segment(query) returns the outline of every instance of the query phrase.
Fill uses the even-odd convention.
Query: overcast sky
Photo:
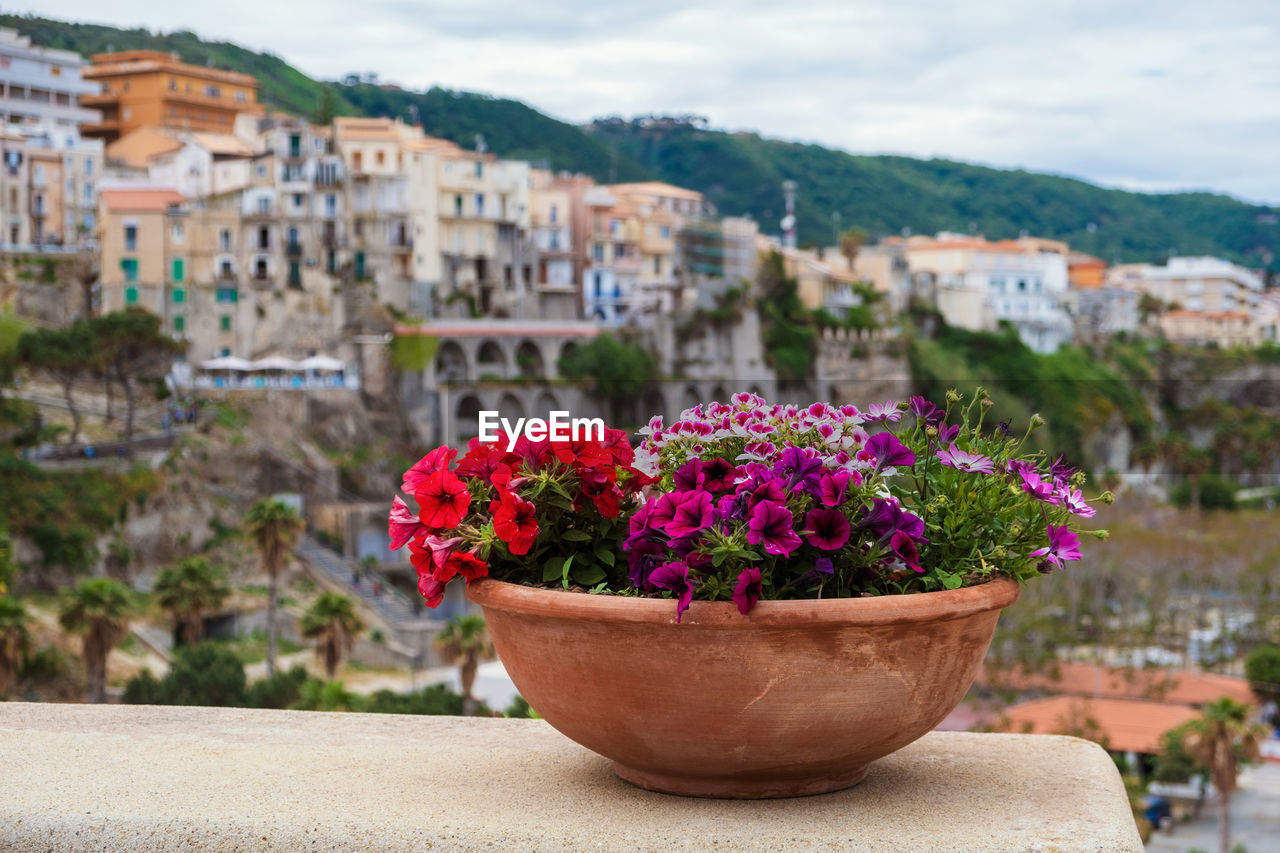
[[[887,0],[645,2],[490,0],[272,0],[225,0],[204,4],[134,0],[41,0],[35,12],[52,17],[167,30],[182,29],[276,53],[311,76],[333,79],[353,71],[376,71],[382,80],[416,88],[439,85],[518,98],[555,117],[576,122],[607,114],[698,113],[718,127],[824,144],[858,153],[904,153],[1069,174],[1107,185],[1139,189],[1209,189],[1280,205],[1280,0]]]

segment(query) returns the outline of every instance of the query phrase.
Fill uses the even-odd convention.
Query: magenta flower
[[[950,425],[940,424],[938,427],[938,439],[941,444],[949,444],[955,441],[959,433],[960,427],[958,424]]]
[[[706,479],[703,461],[696,457],[687,461],[674,472],[674,487],[676,491],[693,491],[703,487]]]
[[[746,569],[738,575],[737,581],[731,598],[737,605],[740,612],[745,615],[757,604],[762,592],[762,582],[760,569],[752,567]]]
[[[792,446],[784,449],[773,470],[778,476],[786,481],[782,488],[786,493],[798,488],[807,492],[817,489],[823,466],[821,460],[804,449]]]
[[[940,450],[935,454],[943,464],[961,471],[988,473],[994,473],[994,464],[990,458],[979,454],[973,454],[959,450],[953,441],[948,450]]]
[[[1050,563],[1062,569],[1064,561],[1079,561],[1081,557],[1078,537],[1064,525],[1060,526],[1048,525],[1047,531],[1049,546],[1031,552],[1030,557],[1036,557],[1043,556]]]
[[[823,550],[834,551],[844,546],[849,540],[851,533],[851,527],[844,513],[835,508],[818,508],[809,511],[805,518],[805,528],[812,532],[805,537],[808,543]]]
[[[902,412],[897,401],[889,400],[882,404],[871,404],[866,412],[862,413],[862,417],[868,422],[885,421],[896,423],[901,419]]]
[[[1075,468],[1064,462],[1063,457],[1059,456],[1050,466],[1049,473],[1050,478],[1057,484],[1062,485],[1068,483],[1071,477],[1075,472]]]
[[[909,402],[909,409],[916,418],[927,423],[933,423],[941,419],[943,412],[939,408],[922,396],[912,396]]]
[[[763,544],[766,553],[781,556],[788,556],[803,544],[793,528],[794,520],[793,514],[782,504],[769,500],[763,500],[756,504],[752,510],[748,526],[747,541],[751,544]]]
[[[1018,468],[1017,472],[1021,479],[1021,486],[1023,490],[1040,501],[1055,503],[1054,487],[1052,482],[1043,481],[1038,472],[1029,466]]]
[[[665,525],[664,529],[668,536],[673,538],[689,536],[711,525],[713,506],[711,494],[704,491],[693,492],[675,493],[682,498],[676,507],[671,520]]]
[[[677,602],[677,623],[679,623],[683,613],[689,606],[692,599],[695,583],[689,576],[689,568],[686,563],[678,561],[665,563],[653,570],[648,577],[648,582],[651,586],[669,590],[676,594]]]
[[[445,446],[441,446],[432,451],[422,458],[403,474],[402,483],[402,489],[405,493],[412,494],[416,493],[421,485],[433,474],[441,470],[447,469],[453,459],[458,454],[456,450]]]
[[[714,495],[733,491],[740,470],[728,461],[722,458],[716,458],[704,463],[703,469],[705,476],[705,488]]]
[[[416,514],[410,510],[401,497],[395,495],[389,517],[389,524],[390,550],[397,550],[426,530]]]
[[[749,511],[762,501],[771,501],[782,505],[786,500],[786,493],[781,483],[771,474],[764,474],[769,479],[763,479],[754,484],[746,483],[748,496],[747,507]]]
[[[847,488],[852,479],[852,474],[844,469],[834,471],[824,471],[820,478],[818,497],[823,505],[829,507],[834,507],[843,503]]]
[[[1064,506],[1072,513],[1084,518],[1090,518],[1094,516],[1096,511],[1084,499],[1081,490],[1072,490],[1069,485],[1064,484],[1059,486],[1055,494],[1056,502]]]
[[[884,432],[875,435],[867,440],[865,448],[876,460],[877,470],[893,466],[910,466],[914,464],[915,458],[914,453],[897,439],[892,433]]]
[[[889,546],[903,563],[917,573],[921,573],[925,570],[919,565],[919,555],[915,540],[902,529],[894,531],[890,539]]]
[[[928,539],[924,537],[924,523],[922,519],[910,512],[904,510],[896,503],[887,499],[875,498],[867,515],[859,522],[858,527],[869,529],[880,539],[887,541],[893,532],[900,530],[918,542],[927,543]]]

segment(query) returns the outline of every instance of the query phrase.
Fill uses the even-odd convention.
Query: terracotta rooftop
[[[696,191],[662,182],[648,182],[625,183],[606,185],[609,191],[616,194],[643,194],[698,201],[702,201],[703,195]]]
[[[1161,315],[1161,319],[1204,319],[1214,321],[1226,321],[1230,320],[1247,321],[1251,319],[1251,315],[1245,312],[1235,312],[1231,311],[1219,312],[1212,312],[1196,311],[1185,309],[1177,309],[1166,312]]]
[[[182,62],[175,54],[152,50],[135,50],[94,54],[91,58],[92,65],[81,70],[84,79],[92,79],[149,72],[172,71],[193,77],[241,85],[254,89],[259,87],[258,81],[251,75]]]
[[[962,240],[953,240],[934,241],[907,246],[907,252],[926,251],[936,251],[966,249],[976,251],[999,253],[1011,253],[1026,254],[1034,250],[1013,240],[1005,240],[988,242],[980,239]]]
[[[1105,748],[1114,751],[1129,751],[1150,754],[1159,753],[1161,735],[1173,728],[1199,717],[1199,712],[1188,706],[1156,702],[1110,699],[1086,699],[1070,695],[1030,701],[1012,706],[1005,711],[1008,732],[1031,734],[1079,734],[1096,728],[1106,739]]]
[[[190,134],[192,141],[216,155],[239,157],[252,157],[256,153],[254,149],[234,135],[213,133],[197,132]]]
[[[105,160],[120,163],[132,169],[146,169],[151,159],[158,156],[180,150],[184,145],[177,137],[176,132],[157,127],[146,126],[132,131],[107,145],[105,151]]]
[[[1168,703],[1199,706],[1210,703],[1225,696],[1246,704],[1253,704],[1256,700],[1244,679],[1208,673],[1157,668],[1116,668],[1084,663],[1060,662],[1056,667],[1057,679],[1044,674],[1030,674],[1015,670],[998,671],[986,666],[977,680],[983,685],[1021,690],[1041,690],[1048,693],[1101,698],[1157,700]]]
[[[170,189],[134,188],[105,189],[99,192],[100,198],[107,209],[117,212],[164,212],[172,205],[185,201],[185,197],[180,193]]]

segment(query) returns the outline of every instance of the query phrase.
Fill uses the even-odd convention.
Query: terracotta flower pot
[[[761,602],[745,617],[729,602],[693,602],[678,625],[674,601],[593,595],[527,587],[486,579],[469,585],[468,596],[483,608],[497,652],[520,693],[556,730],[613,761],[618,776],[643,788],[684,795],[731,798],[762,798],[818,794],[851,786],[865,778],[869,763],[907,745],[935,727],[964,698],[991,641],[1000,610],[1019,598],[1018,582],[1007,579],[952,591],[869,598]]]

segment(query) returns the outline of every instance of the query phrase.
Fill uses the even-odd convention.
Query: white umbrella
[[[231,356],[225,356],[205,361],[200,363],[199,367],[204,370],[220,370],[247,371],[251,369],[251,363],[243,358]]]
[[[277,356],[273,356],[252,362],[249,369],[256,372],[261,371],[275,370],[294,371],[299,369],[298,363],[290,359]]]
[[[332,371],[340,371],[345,370],[345,363],[337,359],[331,357],[320,355],[315,355],[307,358],[298,363],[298,367],[305,370]]]

